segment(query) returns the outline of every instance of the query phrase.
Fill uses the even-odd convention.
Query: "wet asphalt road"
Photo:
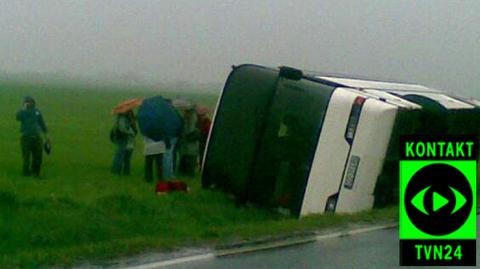
[[[288,268],[303,269],[324,268],[328,269],[355,268],[361,269],[382,268],[414,268],[412,267],[399,267],[399,249],[398,228],[365,233],[347,237],[327,239],[318,242],[297,246],[234,256],[219,258],[214,258],[206,260],[181,264],[175,266],[165,267],[171,269],[238,269],[244,268],[255,269],[273,269],[271,268],[280,269]],[[480,241],[477,240],[477,265],[480,260]],[[477,227],[480,222],[478,215],[477,217]],[[477,228],[477,239],[480,229]]]

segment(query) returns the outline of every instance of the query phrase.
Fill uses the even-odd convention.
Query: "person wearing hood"
[[[39,177],[42,163],[43,141],[42,135],[48,142],[47,133],[47,128],[41,112],[37,109],[35,100],[32,97],[28,96],[23,99],[23,108],[16,113],[16,118],[21,124],[20,128],[21,136],[21,149],[23,161],[23,176],[30,176]]]

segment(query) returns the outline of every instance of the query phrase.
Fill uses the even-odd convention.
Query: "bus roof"
[[[403,91],[434,92],[439,92],[438,90],[432,89],[421,85],[402,83],[390,82],[386,82],[371,80],[367,80],[350,78],[346,78],[323,76],[315,76],[318,78],[340,84],[348,87],[357,88],[369,89],[388,90]]]
[[[314,76],[316,78],[328,81],[352,88],[359,89],[401,106],[411,106],[411,102],[406,101],[403,97],[409,95],[416,95],[425,97],[435,101],[447,109],[472,109],[476,107],[470,102],[466,102],[457,98],[452,97],[441,91],[420,85],[394,82],[384,82],[380,81],[351,78],[324,76]],[[408,102],[402,102],[401,99]]]

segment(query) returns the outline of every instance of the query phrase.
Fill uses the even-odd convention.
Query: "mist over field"
[[[124,0],[108,1],[18,1],[0,0],[0,79],[75,81],[86,82],[94,85],[113,84],[125,86],[145,85],[171,89],[192,87],[200,91],[211,89],[218,90],[224,82],[232,64],[257,63],[269,66],[288,65],[304,69],[333,73],[350,74],[417,83],[461,94],[480,97],[480,45],[480,1],[446,1],[438,0],[408,1],[358,0],[324,1],[309,0],[299,1],[272,0],[258,1],[249,0],[239,1],[212,0],[196,1],[128,1]]]

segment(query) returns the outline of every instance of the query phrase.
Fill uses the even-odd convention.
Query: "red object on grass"
[[[170,191],[170,184],[169,186],[168,182],[158,182],[156,185],[155,192],[158,193],[166,193]]]

